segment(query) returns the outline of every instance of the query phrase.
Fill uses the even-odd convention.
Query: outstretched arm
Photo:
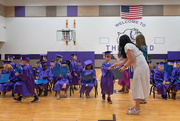
[[[135,60],[132,50],[128,49],[126,54],[128,58],[128,60],[127,64],[120,68],[120,72],[121,70],[122,72],[128,67],[133,64]]]
[[[108,68],[109,70],[114,68],[116,66],[121,66],[125,64],[128,60],[128,58],[127,58],[122,61],[120,61],[114,64]]]

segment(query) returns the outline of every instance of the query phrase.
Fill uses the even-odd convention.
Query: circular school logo
[[[129,28],[131,29],[127,29],[122,32],[117,32],[118,35],[117,42],[119,45],[119,40],[120,36],[124,35],[124,34],[128,35],[133,42],[135,42],[135,39],[137,35],[142,34],[142,32],[141,32],[136,28]]]

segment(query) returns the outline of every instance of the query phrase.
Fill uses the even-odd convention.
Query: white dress
[[[125,51],[126,53],[128,49],[131,50],[132,50],[135,60],[133,64],[134,73],[133,74],[132,91],[132,95],[133,99],[143,99],[147,97],[148,97],[149,94],[150,80],[149,68],[144,56],[143,55],[143,54],[134,44],[128,43],[125,46]]]

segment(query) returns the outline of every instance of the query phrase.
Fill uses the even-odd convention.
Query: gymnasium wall
[[[0,34],[0,54],[36,54],[47,53],[47,51],[95,51],[95,58],[96,66],[98,67],[102,61],[102,52],[108,50],[113,51],[113,54],[117,54],[118,48],[118,44],[117,42],[118,36],[117,32],[123,32],[131,36],[132,40],[136,37],[136,32],[140,32],[145,35],[148,47],[148,53],[152,55],[153,59],[166,59],[167,55],[167,51],[175,51],[180,50],[179,42],[179,36],[180,32],[178,31],[180,24],[178,21],[180,21],[180,5],[143,5],[143,18],[139,20],[127,21],[129,20],[122,20],[120,17],[120,5],[112,6],[111,5],[105,6],[102,5],[98,6],[6,6],[0,5],[0,32],[3,34]],[[66,19],[68,19],[68,28],[76,31],[76,43],[75,47],[71,41],[67,47],[64,41],[57,41],[57,35],[56,31],[61,30],[66,28]],[[76,21],[76,28],[73,28],[73,24],[74,18]]]
[[[180,50],[179,42],[180,42],[179,37],[180,31],[177,30],[180,28],[180,17],[157,17],[144,17],[140,20],[123,20],[118,17],[67,17],[49,17],[51,18],[44,17],[40,17],[32,18],[34,17],[24,18],[11,18],[7,17],[5,18],[6,24],[6,41],[0,49],[1,53],[10,54],[22,54],[20,53],[29,54],[34,54],[47,53],[47,51],[95,51],[95,54],[100,54],[104,51],[109,50],[114,52],[112,53],[118,53],[118,36],[117,32],[123,32],[131,37],[132,41],[135,37],[137,31],[145,35],[149,54],[167,54],[167,51],[175,51]],[[69,22],[69,28],[76,30],[76,45],[73,44],[73,42],[69,42],[69,45],[66,45],[65,41],[57,41],[57,35],[56,31],[61,30],[66,28],[66,18]],[[73,24],[74,18],[76,21],[76,28],[73,28]]]

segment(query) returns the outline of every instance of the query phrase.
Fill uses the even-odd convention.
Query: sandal
[[[145,100],[140,100],[140,104],[146,104],[148,102]]]
[[[131,110],[135,108],[136,107],[131,107],[127,110]]]
[[[140,113],[140,109],[138,110],[137,111],[134,107],[132,110],[128,110],[127,113],[127,115],[139,115]]]

